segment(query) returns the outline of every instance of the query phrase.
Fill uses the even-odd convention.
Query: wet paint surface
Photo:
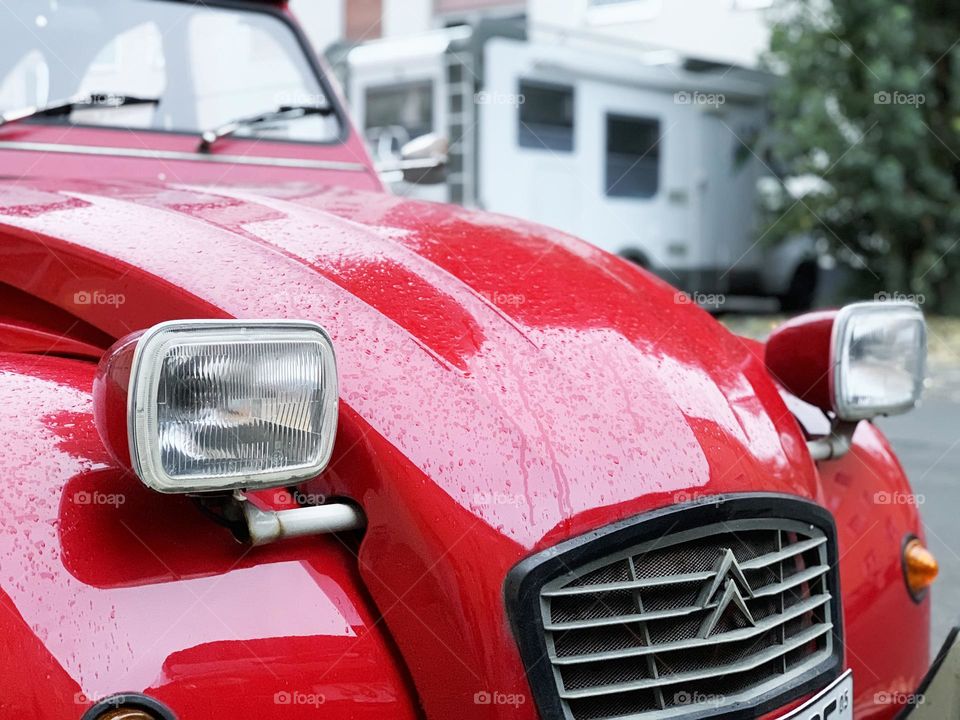
[[[306,318],[326,326],[337,347],[341,388],[341,426],[333,464],[308,490],[357,498],[370,520],[360,553],[360,571],[402,652],[430,717],[535,717],[532,700],[518,708],[474,705],[477,692],[529,693],[504,612],[501,587],[506,573],[521,557],[563,539],[649,509],[721,493],[774,491],[827,502],[798,427],[764,369],[758,348],[732,335],[657,279],[566,235],[515,220],[378,195],[301,184],[222,190],[129,183],[38,183],[0,186],[0,280],[32,292],[115,337],[177,317]],[[72,297],[87,288],[124,296],[123,306],[76,305]],[[906,529],[910,517],[890,520]]]
[[[348,549],[333,541],[257,550],[236,543],[227,531],[203,517],[189,499],[157,497],[126,472],[111,467],[91,426],[89,389],[91,365],[71,361],[0,354],[0,456],[4,457],[3,530],[0,534],[0,628],[6,649],[0,662],[0,715],[76,719],[92,701],[120,691],[139,690],[167,702],[183,719],[209,717],[214,707],[229,717],[314,717],[318,706],[353,717],[410,716],[405,685],[364,603],[355,592],[356,579]]]

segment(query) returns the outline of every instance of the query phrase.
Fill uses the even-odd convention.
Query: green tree
[[[929,310],[960,312],[960,286],[956,281],[960,263],[960,3],[949,0],[831,0],[789,0],[772,32],[768,64],[783,76],[772,95],[774,117],[773,154],[791,189],[772,200],[771,238],[804,231],[827,240],[839,257],[849,259],[876,291],[924,294]]]

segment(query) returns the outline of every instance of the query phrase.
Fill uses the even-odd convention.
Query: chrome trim
[[[562,656],[557,656],[555,648],[550,648],[550,661],[555,665],[570,665],[631,657],[647,656],[653,654],[702,647],[703,643],[700,637],[690,639],[665,643],[654,646],[643,646],[586,654]],[[755,626],[727,632],[714,637],[716,644],[734,642],[759,636],[785,622],[796,618],[827,603],[830,599],[830,595],[819,595],[793,605],[780,615],[775,615],[757,622]]]
[[[160,493],[198,493],[289,486],[320,474],[330,462],[336,437],[338,420],[339,390],[336,357],[332,339],[323,327],[313,321],[284,319],[266,320],[233,320],[199,319],[165,321],[148,328],[136,342],[131,363],[127,401],[127,429],[132,471],[145,485]],[[159,457],[158,438],[146,427],[150,418],[156,419],[160,367],[157,361],[166,351],[165,335],[188,334],[195,344],[201,344],[212,336],[217,341],[248,343],[262,341],[264,334],[270,333],[270,342],[282,331],[296,331],[314,334],[322,349],[321,401],[323,418],[320,436],[320,454],[309,464],[289,465],[263,471],[248,471],[225,474],[199,474],[185,480],[176,480],[164,469]]]
[[[575,699],[624,693],[634,690],[658,688],[668,685],[682,684],[687,682],[722,677],[754,669],[791,651],[799,648],[831,631],[833,627],[831,622],[813,625],[778,645],[772,646],[751,655],[745,659],[724,665],[714,665],[702,670],[695,670],[667,676],[605,685],[573,690],[561,690],[560,694],[563,699]]]
[[[837,621],[832,604],[828,534],[823,528],[803,520],[786,517],[755,518],[747,516],[654,535],[639,544],[623,543],[590,562],[563,564],[564,571],[539,587],[539,620],[544,632],[545,655],[553,672],[553,690],[561,705],[553,717],[569,720],[586,717],[628,717],[632,720],[672,720],[697,714],[698,706],[688,700],[730,681],[732,689],[709,707],[714,714],[723,714],[792,683],[800,684],[810,671],[833,656]],[[760,532],[755,545],[737,533]],[[710,569],[703,568],[704,553],[716,554]],[[739,559],[731,534],[744,547]],[[726,616],[738,620],[735,626],[720,623]],[[765,667],[769,669],[750,677],[746,674]],[[605,698],[606,705],[590,708]]]
[[[268,544],[281,539],[351,531],[364,528],[365,523],[364,515],[357,507],[343,503],[335,503],[277,511],[261,510],[244,499],[241,506],[252,544],[256,546]]]
[[[361,163],[252,156],[211,154],[206,153],[80,145],[9,141],[0,141],[0,150],[57,153],[113,157],[213,163],[239,165],[364,172],[370,169]]]

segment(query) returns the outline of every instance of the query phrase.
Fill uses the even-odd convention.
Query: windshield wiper
[[[335,112],[330,105],[282,105],[273,110],[258,114],[235,119],[209,130],[204,131],[201,135],[201,141],[197,150],[204,153],[209,152],[214,144],[220,140],[230,136],[242,129],[266,123],[298,119],[310,116],[329,116]]]
[[[0,127],[36,117],[49,117],[67,115],[77,109],[94,108],[111,109],[129,106],[149,104],[156,105],[160,103],[160,98],[107,93],[97,93],[58,101],[44,106],[31,106],[0,113]]]

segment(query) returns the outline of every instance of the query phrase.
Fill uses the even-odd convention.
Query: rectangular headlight
[[[833,395],[836,414],[843,420],[858,420],[876,416],[903,413],[913,408],[920,399],[926,370],[926,325],[922,312],[912,303],[871,302],[849,305],[838,311],[833,328]]]
[[[133,357],[128,398],[130,453],[133,468],[147,485],[161,492],[192,492],[266,487],[289,484],[315,476],[325,468],[332,453],[337,421],[338,399],[336,366],[331,339],[318,324],[298,321],[174,321],[154,326],[139,339]]]

